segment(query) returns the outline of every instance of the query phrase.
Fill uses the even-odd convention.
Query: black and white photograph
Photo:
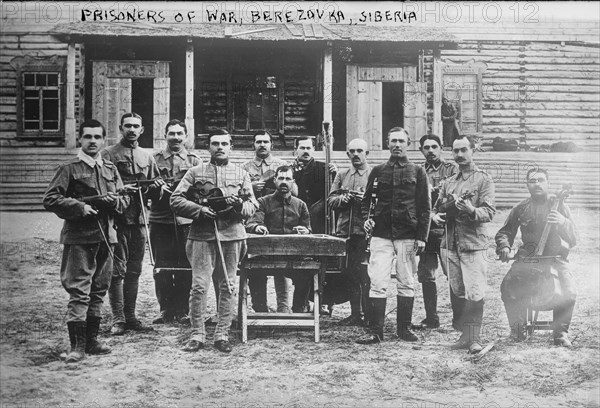
[[[491,408],[600,407],[600,2],[501,1],[0,1],[0,408],[59,407],[86,408]]]

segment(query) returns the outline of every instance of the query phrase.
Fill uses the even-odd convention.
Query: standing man
[[[159,190],[155,189],[150,197],[152,201],[149,218],[150,224],[150,239],[155,260],[155,272],[154,276],[156,296],[160,307],[160,317],[154,320],[153,324],[161,324],[183,319],[189,313],[189,294],[191,286],[191,268],[185,252],[185,245],[192,220],[175,216],[171,210],[169,201],[172,192],[188,169],[203,163],[197,155],[186,150],[184,144],[187,137],[187,126],[181,121],[174,119],[166,123],[165,134],[167,145],[165,149],[153,155],[162,178],[171,180]],[[160,268],[178,268],[190,270],[168,271]]]
[[[460,133],[458,125],[458,119],[459,113],[454,105],[444,96],[442,99],[442,105],[441,109],[443,129],[443,139],[444,146],[448,147],[452,146],[455,139],[460,136]]]
[[[116,223],[118,243],[115,249],[115,263],[109,292],[109,296],[113,317],[113,325],[110,332],[114,335],[123,335],[126,329],[136,331],[151,331],[151,327],[146,326],[137,318],[135,313],[138,289],[147,238],[145,228],[145,197],[142,202],[138,193],[132,197],[131,203],[124,213],[116,217]],[[165,184],[159,177],[159,172],[152,154],[139,146],[138,140],[144,130],[141,117],[135,113],[126,113],[121,117],[120,128],[122,137],[118,144],[105,148],[100,152],[103,158],[115,164],[124,183],[135,185],[136,181],[143,179],[150,180],[156,180],[147,188],[141,186],[142,190],[159,189]]]
[[[428,240],[424,250],[420,255],[417,272],[418,278],[422,288],[426,317],[420,325],[412,326],[417,329],[434,329],[440,326],[439,318],[437,312],[437,295],[436,274],[438,266],[438,259],[440,252],[440,245],[444,230],[444,225],[431,222]],[[437,135],[426,135],[420,138],[420,150],[426,160],[423,166],[427,174],[430,188],[432,206],[436,202],[443,180],[456,173],[456,165],[441,158],[442,145],[440,139]],[[456,297],[451,293],[451,300],[454,318],[458,316]],[[441,260],[442,268],[445,274],[447,274],[443,260]]]
[[[369,278],[366,264],[366,243],[363,218],[361,212],[361,203],[367,183],[371,168],[367,162],[368,146],[365,140],[356,138],[350,141],[347,147],[347,155],[351,162],[351,167],[347,170],[339,172],[334,180],[328,202],[332,209],[337,211],[338,219],[336,229],[336,235],[347,238],[347,251],[346,267],[342,270],[349,286],[351,315],[340,321],[340,325],[364,325],[363,315],[369,315],[366,311],[369,297]]]
[[[130,199],[118,196],[117,191],[124,187],[114,164],[101,158],[99,152],[104,144],[106,136],[105,128],[96,120],[86,120],[80,126],[78,140],[81,146],[77,157],[59,167],[44,196],[43,203],[45,208],[65,220],[60,240],[64,247],[60,273],[62,285],[71,297],[68,304],[67,323],[71,347],[65,362],[77,362],[85,357],[85,353],[94,354],[106,354],[111,352],[110,347],[102,344],[97,339],[101,318],[101,309],[104,297],[109,287],[112,269],[112,252],[117,239],[113,221],[113,215],[123,213]],[[97,196],[93,201],[83,198],[87,196]]]
[[[294,179],[298,189],[298,198],[305,202],[308,206],[311,217],[311,224],[313,233],[328,233],[325,230],[325,203],[326,163],[317,161],[313,157],[315,149],[313,137],[300,137],[295,139],[295,152],[296,158],[294,164]],[[307,281],[305,275],[296,279],[292,279],[295,287],[293,300],[292,311],[296,313],[309,311],[308,297],[310,290],[310,276]],[[334,164],[329,164],[329,171],[330,180],[334,179],[337,169]]]
[[[246,228],[248,232],[265,235],[270,233],[277,234],[310,234],[310,217],[307,205],[301,200],[291,195],[294,182],[292,168],[288,166],[282,166],[276,169],[275,180],[276,191],[272,194],[267,195],[258,199],[258,209],[248,223]],[[289,304],[287,286],[285,291],[277,290],[276,283],[277,312],[289,313]],[[299,291],[294,291],[295,297]],[[265,309],[266,307],[266,293],[265,295]],[[295,272],[289,271],[292,276]],[[305,278],[307,274],[302,274]]]
[[[557,271],[562,294],[553,308],[554,320],[553,336],[555,346],[571,347],[571,342],[568,337],[568,331],[572,317],[576,298],[575,287],[566,257],[568,249],[563,247],[562,240],[571,248],[576,245],[576,230],[568,206],[561,202],[556,210],[551,210],[556,198],[548,196],[548,172],[544,169],[535,168],[528,171],[526,181],[530,196],[515,206],[511,211],[504,225],[495,236],[498,253],[502,262],[508,262],[510,251],[519,227],[521,231],[522,244],[509,271],[501,284],[501,292],[511,331],[511,335],[517,342],[526,338],[526,311],[533,297],[537,295],[540,289],[532,278],[532,268],[539,269],[552,268]],[[532,257],[535,253],[547,223],[552,226],[541,258]]]
[[[243,164],[243,169],[249,173],[252,184],[253,191],[256,198],[259,198],[276,192],[275,179],[275,170],[281,166],[287,165],[288,163],[272,156],[271,152],[272,148],[272,137],[265,129],[254,133],[254,142],[255,158]],[[255,312],[268,312],[267,301],[267,275],[254,273],[248,280],[248,285],[250,290],[252,301],[252,307]],[[289,289],[289,279],[282,275],[275,275],[274,281],[278,302],[277,312],[282,313],[289,313],[290,309],[287,301]],[[294,189],[295,184],[291,183]]]
[[[479,169],[473,162],[474,143],[471,138],[463,136],[455,140],[453,146],[453,157],[459,167],[457,174],[447,179],[442,186],[434,211],[433,222],[437,224],[447,223],[447,228],[441,242],[441,258],[448,261],[448,275],[451,289],[458,298],[464,299],[464,309],[459,319],[459,324],[462,328],[462,333],[458,341],[450,349],[469,349],[469,353],[478,353],[482,348],[480,344],[480,333],[483,315],[488,263],[485,252],[489,242],[489,237],[484,224],[491,221],[496,211],[494,200],[495,193],[493,179],[484,171]]]
[[[365,232],[372,234],[370,249],[371,254],[368,270],[370,280],[369,305],[369,334],[356,342],[360,344],[374,344],[383,340],[383,334],[388,284],[395,260],[397,286],[397,334],[401,340],[414,342],[418,340],[417,336],[410,330],[414,300],[414,287],[413,276],[417,271],[416,257],[424,250],[428,236],[430,221],[431,205],[427,175],[423,167],[409,161],[406,152],[409,145],[409,135],[403,128],[395,127],[388,132],[387,140],[391,155],[387,162],[374,168],[369,176],[367,188],[362,203],[362,210]],[[378,182],[377,203],[371,220],[368,215],[373,187],[376,178]]]
[[[246,232],[242,221],[254,215],[257,205],[253,193],[249,175],[241,166],[229,163],[229,156],[232,146],[230,134],[224,129],[219,129],[208,136],[210,164],[201,164],[188,170],[171,197],[171,207],[176,215],[193,219],[186,247],[186,252],[192,267],[192,288],[190,296],[190,312],[192,337],[182,350],[192,352],[203,348],[206,340],[205,319],[208,292],[213,274],[218,274],[219,294],[217,307],[218,319],[214,336],[214,344],[219,351],[228,353],[233,350],[229,340],[229,331],[235,310],[235,297],[232,286],[236,276],[237,266],[245,251]],[[219,211],[208,205],[201,205],[191,200],[191,194],[185,195],[191,187],[203,189],[212,188],[207,192],[218,191],[224,194],[227,208]],[[226,280],[223,268],[228,272]],[[241,196],[248,197],[242,200]],[[225,261],[223,266],[221,259]]]

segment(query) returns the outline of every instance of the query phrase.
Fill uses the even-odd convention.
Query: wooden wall
[[[56,61],[66,64],[68,49],[68,44],[58,41],[55,37],[42,33],[31,33],[17,32],[10,34],[0,34],[0,146],[65,146],[64,121],[62,121],[61,138],[49,140],[37,140],[31,137],[22,139],[18,138],[17,131],[17,71],[14,66],[18,60],[27,58],[40,59],[50,58],[56,56]],[[83,46],[77,45],[75,49],[75,59],[76,63],[75,72],[75,93],[73,102],[75,106],[76,128],[79,124],[79,114],[83,109],[83,99],[79,97],[83,92],[83,78],[84,72],[80,69],[83,65]],[[65,100],[67,92],[66,88],[67,80],[65,70],[61,75],[62,88],[61,92]],[[62,114],[64,120],[65,112],[63,107]]]

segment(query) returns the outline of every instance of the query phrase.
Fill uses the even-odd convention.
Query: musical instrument
[[[373,187],[372,187],[370,204],[368,212],[367,220],[372,220],[375,209],[377,203],[378,185],[378,178],[375,178],[373,182]],[[366,264],[368,264],[370,256],[370,243],[372,236],[372,230],[369,232],[367,232],[365,237],[367,242],[366,252],[367,256]]]
[[[459,212],[456,206],[456,202],[459,200],[464,200],[472,198],[475,194],[474,192],[466,191],[458,197],[455,195],[449,195],[445,201],[440,205],[439,210],[440,213],[445,213],[447,218],[455,218]]]
[[[227,190],[224,188],[215,187],[215,184],[210,181],[205,182],[196,182],[194,186],[191,186],[185,194],[187,199],[200,205],[207,206],[217,213],[217,216],[223,216],[233,210],[233,206],[227,203],[227,199],[234,197],[246,200],[250,197],[250,194],[243,194],[239,193],[236,195],[227,195]],[[217,245],[217,249],[220,259],[224,277],[229,293],[233,293],[234,285],[229,278],[223,250],[217,223],[217,218],[213,219],[215,240]]]
[[[333,227],[331,220],[330,210],[327,203],[327,198],[329,195],[331,184],[329,165],[331,161],[331,130],[330,132],[331,123],[327,121],[323,121],[323,137],[325,152],[325,193],[323,202],[325,215],[325,233],[331,235]]]
[[[556,252],[556,254],[548,254],[544,255],[550,233],[556,228],[556,224],[550,224],[546,222],[541,237],[535,250],[531,256],[519,256],[518,261],[513,264],[512,268],[516,268],[516,273],[528,278],[523,280],[520,288],[515,288],[516,291],[531,296],[530,303],[530,307],[534,310],[551,310],[562,301],[563,295],[563,290],[558,276],[558,272],[554,265],[557,258],[566,258],[565,252],[568,255],[568,249],[552,248],[552,252]],[[564,185],[562,191],[558,193],[551,207],[551,211],[557,210],[563,200],[569,196],[570,192],[570,185]]]
[[[362,200],[364,195],[364,191],[359,191],[347,189],[338,189],[333,191],[329,194],[335,194],[342,195],[347,194],[351,197],[350,198],[356,201],[360,201]]]

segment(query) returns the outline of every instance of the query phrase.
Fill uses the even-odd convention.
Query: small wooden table
[[[327,235],[249,235],[247,242],[247,256],[243,261],[240,269],[239,304],[238,313],[242,328],[242,342],[247,343],[247,325],[271,327],[314,327],[315,335],[315,342],[319,342],[320,338],[319,327],[319,287],[320,277],[324,277],[328,258],[345,256],[346,245],[345,240]],[[290,270],[305,272],[313,275],[314,301],[314,313],[256,313],[248,314],[247,297],[247,279],[253,273],[261,272],[270,275],[282,274]]]

